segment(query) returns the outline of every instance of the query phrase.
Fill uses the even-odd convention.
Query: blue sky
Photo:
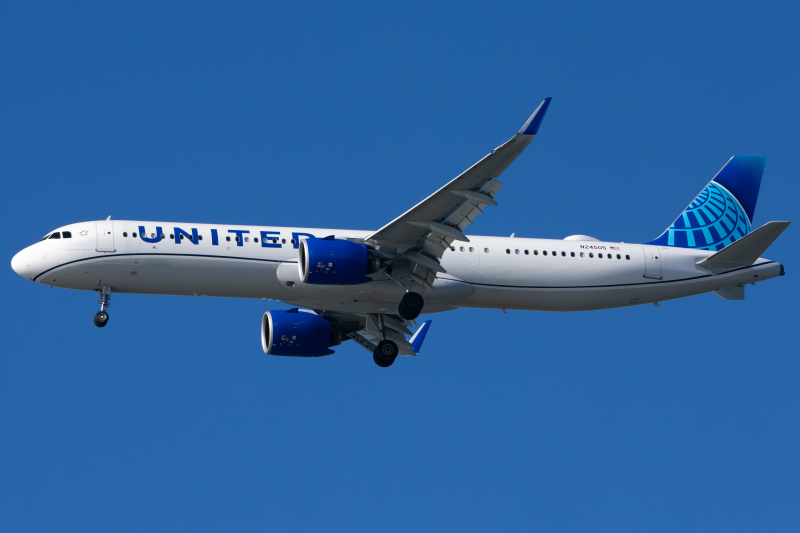
[[[746,302],[728,302],[711,295],[622,310],[569,314],[464,310],[436,316],[420,357],[400,359],[389,371],[377,368],[366,351],[347,344],[328,358],[309,360],[264,356],[258,332],[262,313],[281,304],[255,301],[123,295],[113,297],[108,328],[93,327],[96,295],[35,285],[2,268],[0,382],[0,521],[9,531],[288,530],[793,531],[800,519],[799,398],[800,364],[796,342],[799,257],[792,225],[766,255],[785,264],[787,276],[748,288]],[[754,223],[796,219],[800,56],[795,3],[573,3],[285,3],[244,5],[180,3],[6,3],[0,9],[0,174],[5,188],[0,200],[5,260],[56,226],[103,218],[375,229],[416,203],[513,135],[544,96],[554,97],[537,139],[503,176],[499,204],[477,220],[472,234],[556,238],[582,233],[610,240],[645,242],[659,235],[732,154],[769,156]]]

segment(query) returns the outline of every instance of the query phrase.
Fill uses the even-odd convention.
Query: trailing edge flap
[[[772,221],[762,226],[729,245],[713,255],[708,257],[697,263],[701,267],[722,269],[749,266],[755,263],[758,259],[789,225],[789,221]]]

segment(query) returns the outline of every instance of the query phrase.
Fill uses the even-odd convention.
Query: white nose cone
[[[29,255],[27,249],[21,251],[15,255],[12,259],[11,264],[13,270],[19,275],[26,279],[30,279],[30,273],[31,269],[28,258]]]

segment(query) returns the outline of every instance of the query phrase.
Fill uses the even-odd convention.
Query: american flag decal
[[[620,248],[618,247],[610,247],[610,250],[620,250]]]

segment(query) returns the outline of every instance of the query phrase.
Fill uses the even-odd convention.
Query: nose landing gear
[[[98,327],[103,327],[107,324],[109,317],[108,313],[106,311],[110,304],[110,298],[111,288],[107,286],[103,286],[102,289],[96,291],[101,300],[97,302],[101,304],[101,310],[94,316],[94,324]]]
[[[106,312],[102,311],[95,314],[94,320],[94,324],[98,327],[104,327],[107,323],[109,316]]]

